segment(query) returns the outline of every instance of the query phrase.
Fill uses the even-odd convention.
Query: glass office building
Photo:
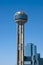
[[[35,45],[31,43],[29,43],[25,46],[24,51],[24,56],[26,57],[24,63],[24,64],[28,65],[26,64],[31,65],[36,65],[36,60],[37,50]]]
[[[39,65],[43,65],[43,58],[40,58],[40,60]]]
[[[43,58],[40,58],[40,53],[37,53],[37,50],[36,45],[32,44],[33,43],[29,43],[25,46],[24,51],[24,65],[43,65]]]
[[[32,52],[32,43],[31,45],[30,43],[26,45],[24,49],[24,55],[27,56],[31,56],[32,55],[31,50]]]
[[[40,57],[40,53],[37,53],[37,62],[38,64],[36,65],[43,65],[43,58]]]

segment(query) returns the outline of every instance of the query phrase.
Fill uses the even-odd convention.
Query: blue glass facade
[[[24,51],[24,56],[25,60],[24,61],[24,65],[43,65],[43,58],[40,58],[40,53],[37,53],[37,50],[36,45],[32,44],[33,43],[29,43],[25,46]]]
[[[43,58],[40,58],[40,60],[39,65],[43,65]]]
[[[25,49],[24,54],[26,56],[33,56],[37,54],[36,46],[31,43],[29,43],[25,46],[24,51]]]
[[[35,45],[31,43],[29,43],[25,46],[24,51],[24,56],[28,57],[27,58],[27,62],[26,60],[25,63],[32,64],[32,65],[36,65],[37,63],[37,50]]]
[[[31,56],[31,51],[32,51],[31,47],[32,45],[31,44],[27,44],[24,49],[24,55],[27,56]]]

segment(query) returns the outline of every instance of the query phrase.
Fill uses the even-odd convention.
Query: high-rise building
[[[40,53],[37,53],[37,49],[36,45],[32,44],[33,43],[28,43],[24,48],[24,65],[43,65],[43,58],[40,57]]]
[[[37,56],[38,61],[38,65],[43,65],[43,58],[40,57],[40,53],[38,53]]]
[[[38,65],[40,65],[40,53],[37,53],[37,61]]]
[[[25,46],[24,51],[24,64],[32,65],[36,65],[37,63],[37,50],[36,45],[32,44],[33,43],[29,43]]]
[[[43,58],[40,58],[40,60],[39,65],[43,65]]]

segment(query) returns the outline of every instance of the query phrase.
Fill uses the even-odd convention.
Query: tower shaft
[[[24,65],[24,25],[22,24],[17,24],[17,65]]]

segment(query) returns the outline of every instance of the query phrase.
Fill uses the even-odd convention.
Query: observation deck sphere
[[[26,23],[27,19],[27,15],[24,13],[26,12],[20,11],[15,13],[15,17],[16,23],[22,24]]]

